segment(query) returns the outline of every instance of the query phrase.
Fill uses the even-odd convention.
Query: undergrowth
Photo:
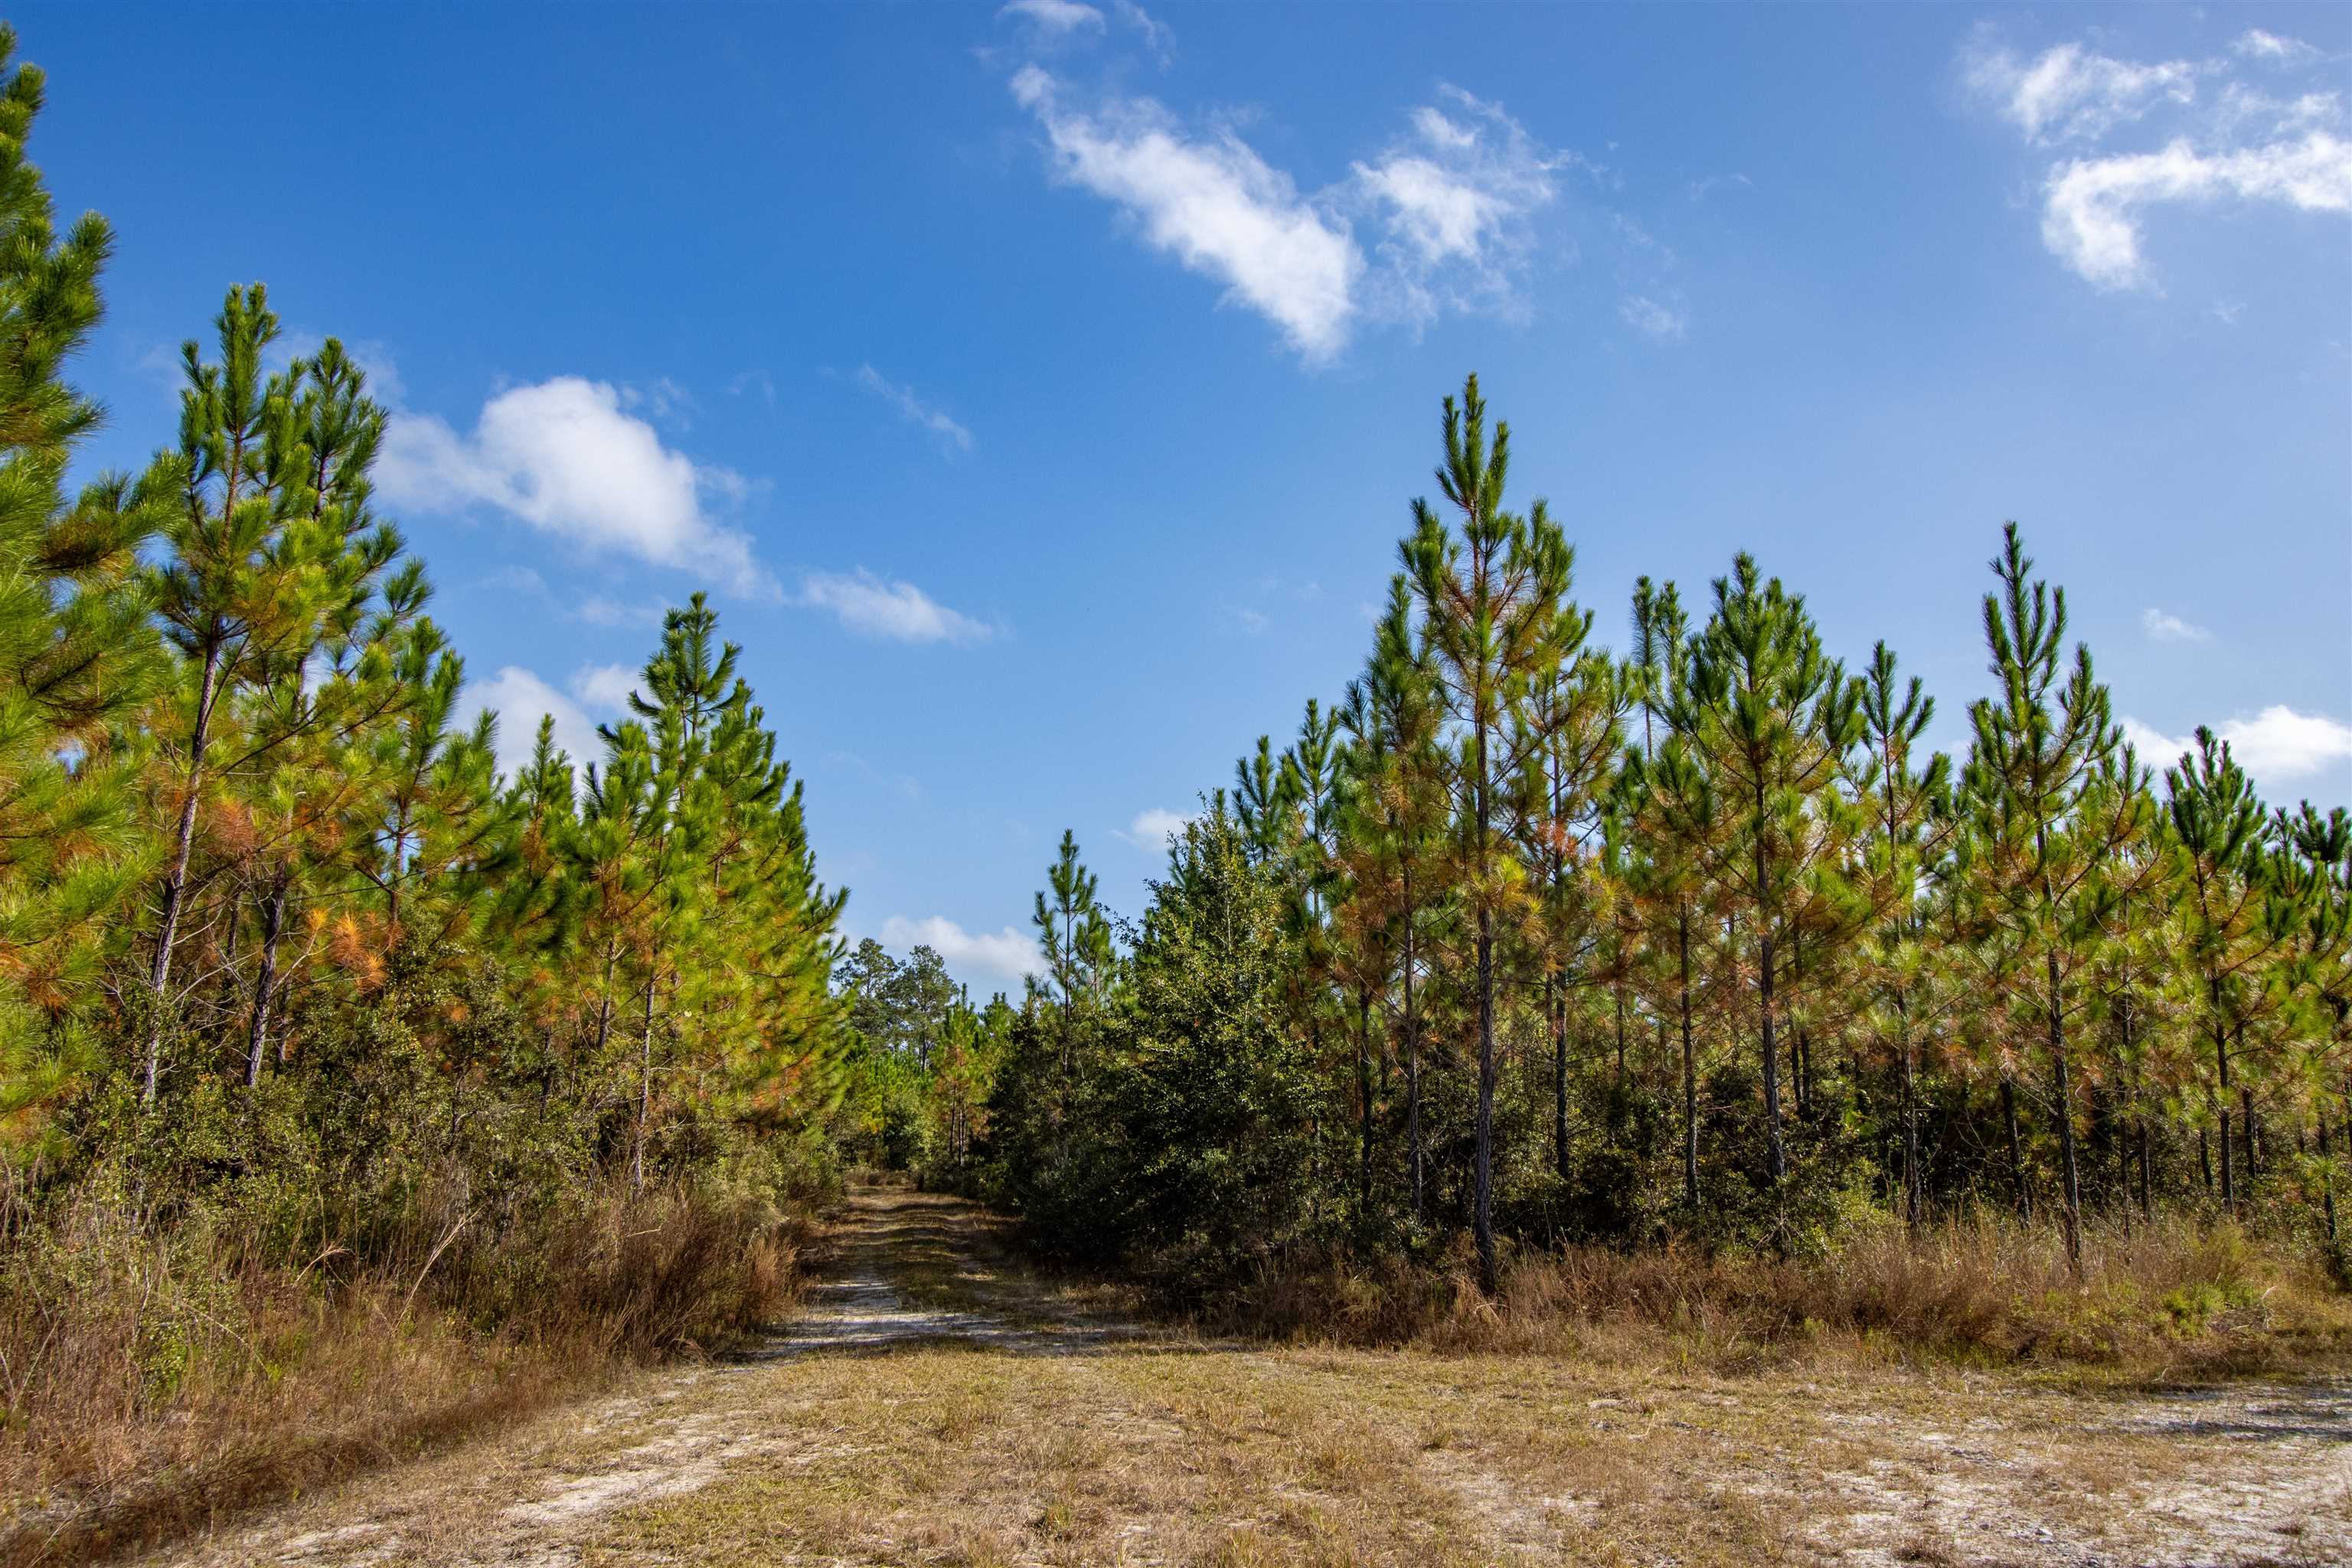
[[[0,1250],[0,1565],[80,1562],[204,1524],[238,1507],[290,1493],[537,1410],[635,1363],[719,1352],[757,1325],[782,1316],[796,1295],[806,1223],[756,1184],[740,1182],[630,1193],[616,1186],[580,1195],[530,1220],[493,1226],[471,1213],[456,1192],[419,1204],[367,1260],[332,1245],[299,1265],[268,1259],[252,1230],[228,1216],[191,1215],[161,1231],[142,1226],[128,1208],[84,1194]]]
[[[2320,1258],[2235,1226],[2182,1215],[2122,1229],[2089,1228],[2079,1276],[2052,1230],[1985,1216],[1943,1222],[1913,1236],[1895,1221],[1860,1226],[1817,1257],[1793,1259],[1672,1245],[1636,1251],[1582,1246],[1521,1254],[1508,1260],[1494,1297],[1476,1289],[1475,1260],[1460,1247],[1434,1264],[1334,1257],[1262,1267],[1248,1282],[1194,1305],[1203,1326],[1291,1340],[1426,1348],[1443,1352],[1629,1355],[1730,1371],[1819,1354],[1999,1365],[2084,1365],[2168,1377],[2281,1371],[2352,1354],[2352,1300]]]

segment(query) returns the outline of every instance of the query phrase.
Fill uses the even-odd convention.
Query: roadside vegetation
[[[520,1412],[625,1363],[720,1348],[790,1301],[801,1229],[838,1184],[831,1128],[849,1095],[857,1047],[832,984],[842,894],[821,882],[806,842],[800,787],[702,599],[672,612],[599,756],[566,757],[542,725],[528,768],[499,776],[493,723],[462,703],[466,666],[429,616],[430,583],[370,490],[386,416],[339,342],[289,355],[263,286],[232,288],[209,331],[185,346],[181,423],[142,473],[68,477],[100,412],[64,378],[99,319],[110,233],[96,215],[60,226],[27,149],[43,81],[0,49],[0,1558],[64,1561]]]
[[[1543,502],[1507,507],[1511,432],[1490,419],[1475,378],[1444,406],[1439,505],[1417,500],[1366,668],[1330,704],[1311,699],[1288,746],[1263,736],[1181,829],[1139,918],[1113,917],[1067,835],[1036,905],[1041,973],[1021,1012],[985,1035],[983,1135],[929,1152],[930,1174],[1013,1210],[1045,1256],[1116,1268],[1217,1326],[1459,1349],[1569,1350],[1637,1326],[1718,1360],[1826,1338],[1908,1354],[2242,1369],[2352,1349],[2337,1196],[2352,1169],[2352,827],[2343,811],[2272,805],[2211,731],[2178,758],[2141,759],[2121,731],[2086,646],[2068,643],[2066,594],[2039,579],[2014,524],[1997,537],[1982,609],[1990,691],[1969,703],[1961,756],[1925,750],[1937,705],[1884,641],[1851,668],[1827,651],[1804,602],[1743,553],[1691,608],[1674,582],[1637,584],[1624,654],[1605,651],[1571,593],[1573,550]]]

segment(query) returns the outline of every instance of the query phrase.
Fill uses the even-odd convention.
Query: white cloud
[[[738,374],[728,383],[726,390],[730,396],[740,396],[752,390],[759,391],[769,406],[773,407],[778,400],[773,379],[766,370],[756,367]]]
[[[2232,52],[2243,58],[2273,62],[2300,62],[2315,58],[2319,51],[2308,43],[2274,35],[2261,29],[2250,29],[2232,43]]]
[[[1449,109],[1423,103],[1412,113],[1412,133],[1371,163],[1355,163],[1355,202],[1389,231],[1378,248],[1385,267],[1375,281],[1405,320],[1426,323],[1441,308],[1509,308],[1537,239],[1528,219],[1559,195],[1556,172],[1581,162],[1574,154],[1544,148],[1497,103],[1487,103],[1457,87],[1439,87]]]
[[[485,405],[472,437],[461,437],[436,416],[396,415],[390,424],[376,475],[387,502],[423,510],[452,510],[484,503],[594,554],[616,555],[712,576],[742,592],[772,592],[772,583],[755,563],[749,538],[713,522],[701,505],[704,490],[740,491],[742,480],[726,469],[704,467],[665,447],[650,425],[623,411],[621,395],[611,385],[566,375],[503,392]]]
[[[604,753],[594,723],[579,705],[527,668],[506,665],[490,680],[469,685],[470,713],[488,710],[498,714],[496,754],[499,770],[511,781],[530,760],[541,716],[553,717],[555,746],[569,753],[576,772]]]
[[[1064,35],[1085,29],[1102,30],[1106,21],[1101,12],[1093,6],[1072,0],[1012,0],[998,11],[999,17],[1014,16],[1029,23],[1048,34]]]
[[[887,946],[904,952],[919,944],[932,947],[950,966],[965,966],[1015,980],[1031,975],[1043,976],[1047,970],[1035,941],[1008,925],[996,933],[968,932],[956,922],[937,915],[918,921],[895,914],[884,921],[878,939]]]
[[[2187,103],[2194,100],[2199,68],[2192,61],[2178,60],[2142,65],[2090,52],[2075,42],[2053,47],[2029,63],[2004,47],[1996,46],[1989,30],[1980,27],[1963,55],[1964,79],[1973,91],[1989,100],[2031,141],[2043,144],[2070,141],[2095,141],[2117,125],[2137,120],[2160,102]]]
[[[1328,217],[1299,195],[1294,183],[1229,131],[1199,139],[1189,135],[1151,99],[1110,100],[1093,113],[1068,106],[1053,77],[1032,64],[1013,78],[1012,92],[1045,130],[1058,176],[1118,205],[1136,221],[1146,242],[1176,257],[1186,268],[1226,284],[1226,299],[1245,304],[1275,322],[1293,347],[1310,363],[1327,362],[1344,347],[1357,307],[1355,292],[1365,265],[1345,221]]]
[[[2175,140],[2159,152],[2071,161],[2054,166],[2048,178],[2042,235],[2046,247],[2084,279],[2104,289],[2150,287],[2139,247],[2138,211],[2158,203],[2201,205],[2227,198],[2280,203],[2304,211],[2352,211],[2352,143],[2315,130],[2301,140],[2211,154],[2199,153],[2186,139]]]
[[[625,409],[646,408],[656,419],[673,425],[682,430],[691,428],[691,417],[699,408],[699,404],[687,388],[666,375],[657,378],[645,388],[624,384],[619,390],[620,406]]]
[[[2043,182],[2042,239],[2048,250],[2100,289],[2153,289],[2153,279],[2140,250],[2144,211],[2158,205],[2210,208],[2225,202],[2273,204],[2304,211],[2352,211],[2352,144],[2336,134],[2346,118],[2343,99],[2331,90],[2280,99],[2237,78],[2245,61],[2293,66],[2317,51],[2258,30],[2242,36],[2230,57],[2145,63],[2116,59],[2072,42],[2053,47],[2028,62],[2000,43],[1993,27],[1980,25],[1961,49],[1962,74],[1969,88],[2038,147],[2074,143],[2084,150],[2048,167]],[[2160,146],[2109,152],[2090,150],[2121,131],[2158,114],[2173,122]]]
[[[609,711],[618,712],[627,710],[629,697],[637,689],[641,672],[618,664],[583,667],[573,674],[569,683],[572,693],[583,703]]]
[[[2321,715],[2300,713],[2282,703],[2266,708],[2252,718],[2235,717],[2213,727],[2217,737],[2230,745],[2234,757],[2260,786],[2305,777],[2332,766],[2352,763],[2352,726]],[[2120,723],[2126,736],[2139,751],[2144,761],[2173,766],[2183,753],[2193,750],[2193,739],[2170,737],[2128,716]]]
[[[1486,102],[1457,88],[1442,86],[1447,108],[1422,105],[1412,113],[1412,132],[1374,161],[1352,165],[1359,200],[1388,230],[1378,248],[1387,269],[1379,281],[1395,292],[1398,311],[1410,321],[1425,321],[1445,305],[1459,309],[1511,308],[1516,283],[1535,244],[1528,218],[1557,197],[1556,172],[1580,160],[1543,148],[1500,105]]]
[[[921,402],[911,388],[892,384],[868,364],[862,364],[856,379],[862,387],[895,405],[907,421],[922,426],[940,438],[944,445],[968,454],[973,449],[974,440],[971,431],[944,413]]]
[[[1139,848],[1156,852],[1165,848],[1170,842],[1181,835],[1187,825],[1195,819],[1193,815],[1156,807],[1139,812],[1126,830],[1114,830],[1114,835]]]
[[[1140,34],[1144,44],[1156,57],[1163,68],[1172,62],[1174,52],[1172,33],[1165,25],[1153,17],[1135,0],[1112,0],[1112,9],[1122,23]]]
[[[2206,628],[2189,623],[2180,617],[2152,607],[2144,609],[2141,619],[2146,635],[2154,641],[2205,642],[2211,640],[2212,634]]]
[[[1675,342],[1686,337],[1689,321],[1687,311],[1661,303],[1647,296],[1626,296],[1621,302],[1621,316],[1632,327],[1658,342]]]
[[[861,568],[854,574],[811,573],[804,578],[798,603],[834,613],[847,629],[870,637],[911,643],[985,641],[993,636],[996,628],[938,604],[911,583],[885,580]]]
[[[592,625],[607,627],[648,626],[661,625],[666,613],[658,602],[630,605],[602,595],[591,595],[580,601],[572,612],[576,618]]]

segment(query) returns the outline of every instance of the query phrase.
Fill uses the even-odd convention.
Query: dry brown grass
[[[0,1450],[0,1564],[77,1562],[206,1523],[255,1501],[307,1489],[541,1410],[607,1377],[616,1365],[698,1352],[781,1311],[795,1286],[795,1241],[753,1209],[671,1194],[604,1195],[530,1234],[472,1241],[457,1222],[418,1227],[419,1238],[362,1268],[332,1250],[299,1270],[265,1265],[247,1238],[197,1226],[152,1237],[92,1205],[16,1244],[0,1278],[0,1368],[6,1401]]]
[[[1465,1267],[1448,1270],[1337,1264],[1268,1273],[1206,1314],[1214,1327],[1291,1341],[1417,1346],[1443,1351],[1634,1356],[1728,1371],[1822,1357],[1942,1361],[1987,1365],[2083,1363],[2154,1377],[2288,1371],[2352,1354],[2352,1301],[2317,1262],[2257,1244],[2237,1226],[2179,1220],[2088,1235],[2079,1277],[2053,1233],[1999,1220],[1948,1221],[1915,1237],[1892,1222],[1859,1230],[1825,1258],[1798,1261],[1671,1247],[1634,1252],[1580,1247],[1513,1259],[1496,1299],[1481,1296]]]

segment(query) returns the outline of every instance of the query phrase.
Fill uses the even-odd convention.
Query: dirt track
[[[742,1361],[645,1377],[625,1394],[350,1485],[148,1561],[191,1563],[433,1564],[1382,1563],[2313,1563],[2352,1561],[2352,1387],[2337,1383],[2109,1396],[1961,1373],[1722,1377],[1670,1369],[1242,1345],[1153,1333],[1104,1317],[1004,1261],[982,1212],[951,1199],[872,1189],[853,1195],[806,1314]]]

